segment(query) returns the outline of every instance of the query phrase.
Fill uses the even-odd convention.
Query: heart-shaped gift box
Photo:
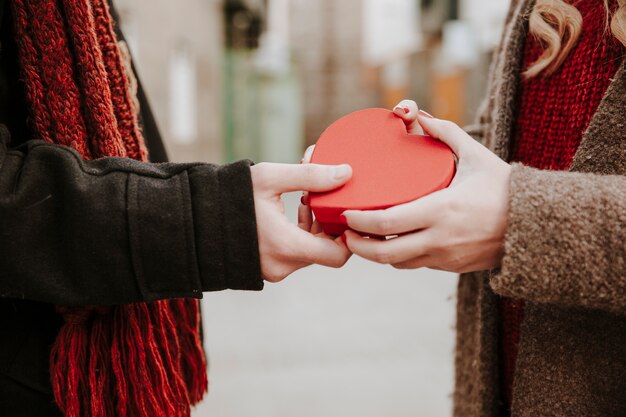
[[[370,210],[383,209],[412,201],[448,186],[455,174],[455,162],[453,153],[447,145],[433,138],[426,136],[408,134],[402,119],[389,110],[374,108],[354,112],[336,121],[323,132],[317,143],[311,159],[311,163],[328,165],[339,164],[350,164],[353,171],[352,179],[343,186],[333,191],[321,193],[310,193],[310,205],[313,212],[327,234],[340,236],[348,227],[340,222],[340,216],[346,210]]]

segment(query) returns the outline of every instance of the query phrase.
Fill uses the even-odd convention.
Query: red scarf
[[[190,405],[199,401],[207,389],[206,364],[200,336],[200,319],[198,301],[190,299],[103,307],[58,308],[66,320],[52,349],[50,367],[54,398],[66,417],[185,417],[190,415]],[[11,0],[22,75],[25,85],[30,114],[30,127],[40,139],[74,148],[86,159],[114,156],[148,160],[130,88],[129,78],[123,65],[106,0]]]

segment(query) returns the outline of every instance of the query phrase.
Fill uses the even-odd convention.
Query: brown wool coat
[[[584,136],[569,172],[547,172],[515,164],[512,169],[509,222],[505,240],[505,256],[500,270],[461,275],[458,288],[456,367],[456,387],[454,395],[454,417],[489,417],[502,415],[500,387],[498,295],[525,299],[527,304],[513,389],[512,416],[536,417],[541,416],[595,417],[626,416],[626,65],[623,61]],[[471,134],[504,159],[508,158],[511,134],[516,113],[516,100],[524,42],[527,35],[527,17],[534,0],[513,0],[500,47],[492,64],[488,94],[477,124],[467,129]]]

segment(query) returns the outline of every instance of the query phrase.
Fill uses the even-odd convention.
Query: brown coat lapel
[[[626,158],[626,125],[624,119],[626,112],[626,60],[623,60],[620,68],[615,75],[588,128],[584,135],[571,167],[570,171],[590,172],[602,174],[615,174],[626,175],[626,166],[624,162]]]

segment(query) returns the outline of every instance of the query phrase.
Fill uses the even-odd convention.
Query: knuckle
[[[442,123],[444,128],[450,130],[456,129],[457,127],[457,125],[453,122],[449,120],[443,120]]]
[[[303,165],[303,176],[305,181],[310,182],[316,179],[319,175],[319,170],[317,166],[309,164],[305,164],[307,165]]]
[[[347,262],[349,258],[347,255],[346,257],[340,258],[334,261],[332,265],[330,266],[333,268],[340,268],[344,266]]]
[[[394,268],[398,270],[405,270],[410,268],[406,262],[401,262],[403,263],[395,263],[391,265]]]
[[[381,245],[377,248],[374,251],[372,256],[374,261],[381,264],[388,264],[393,263],[394,259],[392,254],[386,248]]]
[[[420,243],[422,250],[422,254],[430,254],[434,252],[441,253],[446,250],[449,250],[449,246],[451,243],[446,232],[437,231],[426,239]]]
[[[433,255],[439,253],[440,249],[445,246],[446,242],[443,242],[443,239],[438,234],[431,237],[420,242],[417,247],[414,254],[420,256],[429,255]]]
[[[455,258],[454,253],[452,250],[447,247],[439,247],[441,248],[437,248],[437,252],[438,258],[447,263],[454,263],[457,261],[453,258]]]
[[[461,203],[449,193],[442,193],[436,204],[436,212],[439,213],[440,218],[455,218],[451,216],[453,216],[459,211]]]
[[[450,251],[447,255],[448,255],[448,259],[445,265],[445,268],[450,271],[460,271],[465,268],[467,263],[465,257],[458,253]]]
[[[446,135],[450,135],[456,132],[458,128],[458,127],[455,123],[448,120],[443,120],[442,123],[442,130]]]
[[[453,215],[456,210],[456,206],[457,206],[453,199],[447,196],[446,197],[441,199],[439,203],[438,213],[444,218],[449,218]]]
[[[393,217],[383,212],[378,215],[376,231],[381,235],[389,235],[393,234],[396,226],[396,222]]]
[[[283,274],[281,274],[279,270],[275,268],[268,268],[264,270],[263,269],[262,274],[266,281],[274,283],[279,282],[284,278]]]
[[[423,245],[423,249],[424,253],[427,253],[431,255],[436,258],[441,258],[446,257],[449,250],[445,244],[439,243],[430,242]]]
[[[273,265],[271,272],[272,282],[279,282],[283,280],[291,274],[294,270],[291,262],[279,261]]]

